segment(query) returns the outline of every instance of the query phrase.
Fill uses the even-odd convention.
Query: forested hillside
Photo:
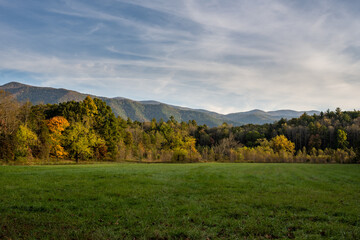
[[[311,116],[306,114],[290,120],[281,119],[273,124],[233,126],[225,123],[220,126],[211,128],[204,124],[199,126],[196,121],[179,122],[173,117],[159,121],[155,120],[140,122],[116,117],[111,108],[105,101],[88,96],[82,101],[72,101],[56,104],[41,104],[32,106],[28,103],[20,103],[11,95],[1,91],[0,96],[0,158],[3,163],[25,163],[39,160],[51,162],[60,160],[87,161],[122,161],[173,162],[220,161],[239,162],[294,162],[343,163],[359,162],[360,153],[360,111],[343,112],[339,109]]]
[[[265,112],[260,110],[256,110],[245,112],[234,113],[225,115],[199,109],[193,109],[165,104],[160,102],[152,101],[135,101],[121,97],[111,98],[101,97],[90,95],[93,98],[98,98],[106,102],[112,109],[115,115],[125,119],[129,118],[135,121],[145,122],[154,119],[158,121],[161,119],[168,119],[172,116],[179,122],[184,121],[195,120],[199,124],[205,124],[210,127],[218,126],[225,122],[236,126],[251,123],[255,124],[272,123],[282,118],[289,118],[298,117],[305,112],[301,111],[284,110],[269,112]],[[33,104],[52,104],[70,101],[82,101],[89,95],[65,89],[60,89],[45,87],[37,87],[14,82],[0,86],[0,89],[12,94],[18,101],[23,102],[29,101]],[[317,111],[310,111],[309,114],[318,113]]]

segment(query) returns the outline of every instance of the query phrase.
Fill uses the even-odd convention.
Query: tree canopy
[[[16,161],[21,158],[36,159],[42,159],[52,161],[57,159],[81,161],[125,161],[174,162],[214,161],[249,162],[358,162],[360,158],[360,111],[342,111],[338,109],[311,116],[305,113],[298,118],[280,120],[271,124],[256,125],[250,124],[235,127],[227,123],[211,128],[205,125],[198,125],[196,121],[178,122],[173,116],[167,120],[140,122],[116,117],[109,106],[102,100],[88,96],[82,101],[78,102],[72,101],[56,104],[43,104],[32,106],[28,103],[21,104],[4,92],[0,92],[0,159],[5,162]]]

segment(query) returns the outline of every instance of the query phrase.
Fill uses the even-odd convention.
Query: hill
[[[251,111],[234,113],[226,115],[226,117],[230,120],[234,122],[243,122],[247,123],[258,124],[271,123],[278,120],[282,118],[290,119],[293,118],[297,118],[301,116],[304,112],[304,111],[285,110],[271,111],[267,112],[260,110],[255,109]],[[310,115],[317,114],[319,114],[319,111],[313,111],[307,111],[306,113]]]
[[[167,120],[170,116],[174,116],[177,121],[185,121],[194,120],[199,124],[205,124],[211,127],[220,125],[224,122],[235,125],[241,125],[250,123],[255,124],[271,123],[282,118],[289,118],[299,117],[303,112],[299,111],[283,110],[267,112],[259,110],[254,110],[247,112],[234,113],[225,115],[201,109],[194,109],[183,107],[170,105],[151,100],[147,101],[136,101],[120,97],[112,98],[90,95],[92,97],[96,97],[102,99],[111,107],[115,114],[125,119],[129,118],[133,120],[142,121],[150,121],[154,118],[158,120],[162,119]],[[29,101],[34,104],[47,103],[51,104],[69,101],[80,101],[90,94],[81,93],[74,91],[61,88],[60,89],[48,87],[38,87],[15,82],[11,82],[1,86],[0,89],[13,94],[17,100],[22,102]],[[310,111],[309,114],[320,113],[317,111]]]

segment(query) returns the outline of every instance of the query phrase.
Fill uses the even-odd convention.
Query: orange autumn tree
[[[62,132],[68,127],[71,125],[69,123],[64,117],[60,116],[56,116],[47,121],[47,126],[50,132],[51,144],[51,148],[50,153],[51,155],[56,157],[57,158],[62,158],[67,156],[68,154],[65,150],[61,145],[62,136]]]

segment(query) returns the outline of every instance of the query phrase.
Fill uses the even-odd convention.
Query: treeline
[[[210,161],[235,162],[305,162],[328,163],[352,163],[359,162],[360,154],[360,111],[342,112],[339,108],[334,112],[328,111],[319,115],[310,116],[305,114],[299,118],[288,120],[282,119],[274,124],[254,125],[247,125],[234,127],[225,123],[219,127],[209,128],[205,125],[198,125],[195,121],[179,122],[172,117],[166,121],[137,122],[116,117],[109,106],[102,100],[95,98],[87,97],[81,102],[74,101],[57,104],[45,104],[33,106],[29,103],[19,104],[12,96],[0,91],[0,161],[4,163],[25,163],[37,160],[53,162],[62,160],[83,161],[124,161],[165,162],[187,162]]]

